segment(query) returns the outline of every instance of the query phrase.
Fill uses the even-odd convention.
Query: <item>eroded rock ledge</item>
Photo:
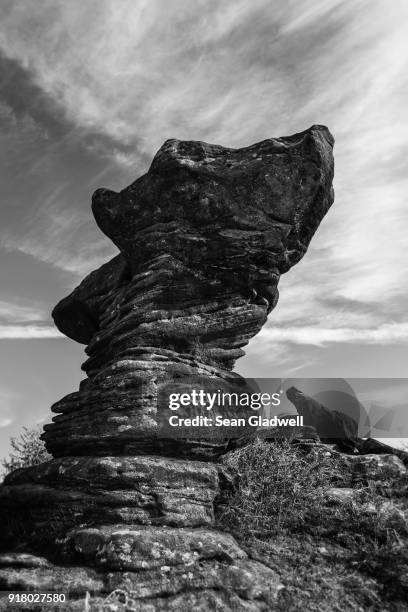
[[[86,345],[87,360],[82,367],[87,376],[78,389],[53,405],[54,421],[45,427],[43,438],[54,459],[45,464],[9,475],[0,491],[3,548],[9,553],[1,558],[0,585],[8,589],[47,589],[64,590],[68,580],[73,594],[102,593],[125,586],[133,593],[140,610],[213,610],[271,610],[281,587],[275,572],[246,554],[231,536],[214,529],[214,502],[228,478],[214,462],[226,449],[225,441],[187,441],[158,438],[158,394],[162,385],[190,375],[222,385],[241,379],[231,371],[245,344],[259,331],[278,300],[278,279],[302,258],[317,228],[333,201],[333,139],[326,127],[315,126],[291,137],[270,139],[243,149],[231,149],[199,142],[167,141],[157,153],[148,172],[118,194],[103,188],[94,193],[92,207],[98,227],[118,246],[120,254],[84,279],[53,311],[55,323],[64,334]]]

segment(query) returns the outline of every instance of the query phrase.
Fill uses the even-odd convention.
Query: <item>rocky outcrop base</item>
[[[214,508],[224,486],[228,486],[229,474],[223,467],[210,463],[151,456],[116,457],[76,457],[55,459],[41,465],[15,472],[8,476],[0,494],[4,527],[3,544],[25,551],[48,551],[47,558],[25,552],[3,554],[0,558],[0,588],[11,591],[64,593],[72,599],[61,609],[74,610],[86,593],[102,598],[92,606],[102,605],[103,599],[114,591],[123,590],[137,602],[135,610],[189,610],[192,605],[204,610],[269,610],[281,587],[276,573],[263,564],[249,558],[232,536],[214,529]]]

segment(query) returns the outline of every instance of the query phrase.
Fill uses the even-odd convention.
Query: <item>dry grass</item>
[[[365,485],[356,484],[351,497],[339,503],[331,502],[327,491],[333,487],[353,487],[353,476],[343,457],[321,447],[308,452],[285,441],[272,444],[259,439],[252,444],[229,454],[223,461],[238,474],[236,488],[224,502],[219,512],[218,521],[220,528],[231,531],[250,552],[277,571],[286,587],[280,602],[281,610],[407,610],[405,602],[408,598],[408,551],[407,477],[402,477],[393,481],[372,481]]]
[[[329,453],[305,453],[293,446],[286,440],[273,444],[257,439],[252,444],[226,455],[225,464],[238,474],[238,486],[221,510],[219,517],[220,524],[245,531],[271,535],[287,529],[294,531],[319,522],[319,518],[323,510],[327,490],[332,486],[347,485],[346,475],[341,472],[338,464]]]

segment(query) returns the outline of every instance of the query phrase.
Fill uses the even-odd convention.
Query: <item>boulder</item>
[[[340,447],[349,450],[354,451],[358,437],[358,422],[350,416],[342,412],[335,410],[329,410],[323,405],[294,387],[290,387],[286,393],[289,400],[293,403],[299,415],[303,416],[304,421],[304,425],[314,427],[320,439],[324,440],[337,442]]]

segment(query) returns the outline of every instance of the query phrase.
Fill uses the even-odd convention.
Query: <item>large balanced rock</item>
[[[214,507],[229,476],[212,461],[226,449],[226,440],[184,440],[161,434],[160,390],[168,384],[191,377],[222,389],[244,382],[232,369],[236,359],[243,354],[242,347],[259,331],[277,302],[279,277],[302,258],[317,227],[333,202],[333,139],[326,127],[316,126],[288,138],[269,139],[244,149],[231,149],[199,142],[167,141],[157,153],[148,172],[118,194],[102,188],[94,194],[92,208],[99,227],[117,246],[121,253],[92,273],[52,312],[57,327],[69,337],[87,345],[88,358],[83,367],[87,376],[78,389],[51,407],[56,414],[42,436],[54,459],[48,463],[8,475],[0,491],[3,548],[9,553],[0,559],[0,587],[9,590],[63,587],[71,574],[77,595],[88,590],[100,595],[125,585],[139,602],[138,609],[192,609],[271,610],[281,587],[274,571],[247,556],[232,536],[214,530]],[[71,566],[64,573],[60,564]],[[31,557],[32,552],[49,557]]]
[[[61,331],[76,340],[88,343],[86,351],[89,356],[83,367],[88,376],[78,392],[71,394],[51,407],[58,415],[46,429],[44,436],[48,450],[55,455],[158,452],[180,455],[180,445],[157,440],[157,386],[178,377],[198,376],[222,382],[231,379],[231,370],[236,359],[244,354],[242,348],[261,328],[278,298],[277,287],[280,275],[300,260],[320,222],[333,201],[332,179],[333,175],[332,138],[326,127],[315,126],[290,138],[270,139],[247,148],[235,150],[199,142],[167,141],[156,155],[148,172],[120,193],[100,189],[93,196],[93,211],[98,224],[120,249],[121,254],[91,274],[53,310],[54,320]]]

